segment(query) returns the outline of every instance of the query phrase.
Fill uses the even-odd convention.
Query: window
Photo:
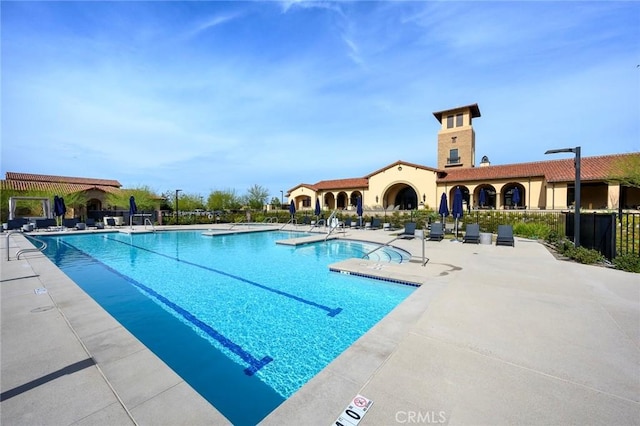
[[[454,117],[453,115],[449,115],[448,117],[447,115],[447,128],[453,128],[453,121]]]
[[[311,198],[309,197],[307,197],[303,199],[303,207],[310,207],[311,205]]]
[[[463,115],[464,114],[460,113],[456,115],[456,127],[460,127],[463,126]]]
[[[450,152],[448,160],[448,164],[454,164],[459,163],[460,160],[458,156],[458,149],[451,149]]]

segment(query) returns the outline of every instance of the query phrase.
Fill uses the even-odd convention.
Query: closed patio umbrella
[[[441,200],[438,212],[439,214],[442,218],[442,223],[444,223],[444,218],[449,215],[449,211],[447,197],[446,193],[442,192]]]
[[[293,221],[296,211],[294,200],[291,200],[290,203],[289,207],[289,211],[291,215],[291,221]]]
[[[516,186],[513,191],[512,198],[513,205],[517,207],[519,205],[520,199],[520,193],[518,188]]]
[[[319,216],[321,213],[320,202],[318,198],[316,198],[315,210],[314,212],[316,216],[316,221],[318,220]]]
[[[486,195],[484,189],[481,189],[479,195],[479,206],[484,207],[484,206],[486,202]]]
[[[362,202],[362,198],[360,197],[358,197],[357,201],[356,212],[359,218],[358,226],[363,226],[362,219],[363,211]]]
[[[137,213],[137,207],[136,205],[134,196],[130,196],[129,202],[130,206],[129,210],[130,226],[132,229],[132,220],[133,216]]]
[[[53,214],[56,218],[56,225],[58,225],[58,218],[62,215],[60,205],[59,196],[55,195],[54,197],[53,208]]]
[[[456,187],[454,194],[452,210],[452,214],[455,220],[455,232],[456,236],[453,241],[457,241],[458,233],[458,223],[459,219],[463,217],[462,193],[460,187]]]

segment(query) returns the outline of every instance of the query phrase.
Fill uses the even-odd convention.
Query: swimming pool
[[[276,241],[301,235],[287,232],[262,232],[206,236],[197,230],[140,234],[110,233],[48,237],[47,256],[132,333],[162,359],[234,424],[255,424],[302,386],[411,293],[414,287],[329,272],[327,265],[351,257],[361,257],[377,245],[355,241],[334,240],[295,247],[275,244]],[[407,259],[406,254],[385,247],[373,253],[377,260],[400,262]],[[246,403],[248,394],[251,400],[250,407]]]

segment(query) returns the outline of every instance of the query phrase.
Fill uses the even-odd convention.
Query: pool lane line
[[[243,282],[292,299],[305,304],[327,311],[329,317],[334,317],[340,313],[343,309],[339,307],[337,308],[331,308],[289,293],[269,287],[242,277],[209,267],[184,260],[158,252],[139,246],[105,236],[106,239],[126,245],[145,251],[179,262],[183,263],[238,280]]]
[[[251,376],[273,360],[271,356],[266,356],[261,359],[256,358],[240,346],[207,324],[200,320],[190,312],[176,304],[147,286],[107,265],[75,246],[65,241],[60,242],[66,245],[90,258],[92,261],[101,265],[111,272],[119,276],[158,300],[173,310],[187,321],[194,325],[239,357],[250,366],[243,370],[246,375]]]

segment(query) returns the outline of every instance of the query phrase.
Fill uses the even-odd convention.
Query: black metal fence
[[[633,254],[640,256],[640,213],[623,212],[621,215],[617,216],[616,225],[616,242],[615,246],[616,250],[616,255]]]

